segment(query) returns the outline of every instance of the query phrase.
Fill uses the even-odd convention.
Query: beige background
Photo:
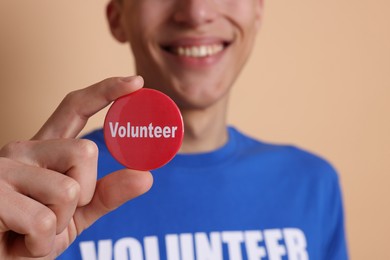
[[[350,252],[353,259],[390,259],[389,243],[390,225],[389,190],[390,178],[390,104],[390,4],[389,0],[293,1],[275,1],[267,0],[264,24],[251,60],[235,87],[232,99],[229,120],[247,133],[267,141],[293,143],[320,154],[332,162],[339,171],[343,187]],[[104,12],[105,0],[30,1],[0,0],[0,116],[1,122],[0,145],[12,140],[29,138],[47,118],[67,92],[83,87],[109,76],[133,74],[132,61],[128,54],[127,46],[117,44],[110,37],[105,23]],[[102,123],[104,112],[92,118],[86,130],[97,127]]]

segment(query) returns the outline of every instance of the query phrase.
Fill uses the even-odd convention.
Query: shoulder
[[[307,178],[308,177],[327,179],[331,182],[337,181],[338,175],[334,167],[328,160],[314,152],[308,150],[291,144],[280,144],[262,141],[244,134],[233,128],[229,130],[238,143],[240,159],[251,158],[251,159],[275,169],[279,169],[287,174],[303,175]]]

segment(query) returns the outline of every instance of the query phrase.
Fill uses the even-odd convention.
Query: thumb
[[[104,215],[115,209],[127,201],[139,196],[148,191],[151,187],[153,182],[153,178],[150,172],[130,170],[128,168],[123,170],[117,171],[110,174],[101,179],[97,182],[96,189],[91,202],[85,206],[78,208],[75,213],[74,218],[76,227],[79,234],[91,225],[98,219]]]

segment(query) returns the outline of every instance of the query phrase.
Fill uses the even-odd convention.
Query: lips
[[[169,53],[180,57],[199,58],[203,58],[213,56],[218,54],[228,47],[232,43],[229,41],[213,40],[207,39],[195,40],[187,39],[183,40],[177,41],[170,43],[161,45],[161,48],[165,51]]]

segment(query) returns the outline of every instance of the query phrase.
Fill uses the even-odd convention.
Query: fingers
[[[0,155],[27,165],[31,165],[61,173],[73,179],[82,187],[78,204],[79,206],[87,204],[91,199],[94,193],[97,176],[97,164],[98,148],[92,141],[80,139],[54,139],[56,140],[35,141],[31,141],[10,143],[1,150]],[[31,172],[22,172],[15,166],[16,173],[10,176],[10,181],[14,181],[13,185],[17,186],[30,176]],[[35,184],[39,188],[41,184],[39,182],[31,183],[33,188]],[[49,181],[51,176],[46,176]]]
[[[11,254],[27,256],[40,256],[49,254],[52,249],[56,232],[56,216],[51,210],[38,202],[22,194],[15,192],[10,188],[2,186],[0,190],[0,196],[7,199],[0,200],[0,208],[5,210],[0,210],[0,230],[3,232],[11,230],[20,234],[25,234],[25,236],[18,235],[15,233],[10,233],[8,237],[7,251]]]
[[[33,217],[37,207],[44,208],[54,214],[55,219],[54,223],[54,232],[58,234],[66,228],[75,211],[78,201],[80,193],[80,185],[74,180],[62,174],[32,166],[24,165],[20,163],[9,160],[5,166],[3,163],[6,159],[2,158],[1,165],[3,169],[0,182],[0,188],[2,192],[9,191],[2,197],[9,201],[11,197],[15,201],[12,205],[14,210],[9,211],[7,206],[2,208],[7,209],[1,213],[14,214],[15,219],[25,216],[25,215],[15,214],[18,207],[27,216]],[[0,217],[5,226],[0,227],[0,231],[8,231],[9,224],[7,218]],[[29,234],[20,232],[15,229],[10,229],[21,234]],[[32,203],[30,206],[27,202]],[[39,221],[40,217],[35,220]]]
[[[90,117],[97,112],[119,97],[131,93],[143,87],[143,79],[139,76],[133,76],[135,77],[121,78],[109,78],[86,88],[72,92],[66,96],[57,109],[33,138],[34,139],[45,139],[68,138],[72,138],[76,137],[85,125],[89,117]]]
[[[7,209],[0,211],[0,234],[7,234],[7,243],[10,250],[18,255],[33,256],[47,255],[52,249],[56,234],[63,232],[71,224],[77,206],[82,206],[90,202],[94,193],[96,182],[97,160],[97,147],[93,142],[86,140],[63,139],[56,140],[32,141],[11,143],[0,150],[0,197],[0,208]]]
[[[110,174],[98,181],[95,192],[91,202],[87,205],[76,210],[75,217],[74,219],[76,224],[78,233],[80,233],[96,221],[97,219],[118,207],[129,200],[134,198],[148,191],[151,187],[153,182],[153,178],[150,172],[137,171],[125,169]]]
[[[0,151],[0,156],[4,156],[8,158],[0,158],[0,184],[7,185],[16,191],[29,197],[46,206],[55,213],[57,220],[56,232],[59,233],[66,228],[75,211],[76,206],[83,206],[90,202],[95,190],[97,175],[97,160],[98,150],[95,144],[91,141],[78,139],[55,139],[57,140],[31,141],[10,143]]]

